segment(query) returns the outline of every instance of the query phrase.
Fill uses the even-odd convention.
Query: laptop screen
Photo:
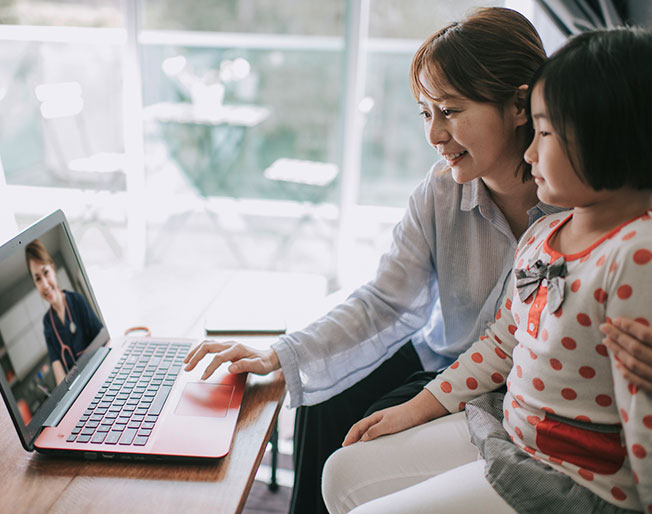
[[[93,353],[108,340],[108,334],[63,213],[57,211],[24,231],[0,248],[0,379],[3,395],[19,431],[35,432],[55,406]]]

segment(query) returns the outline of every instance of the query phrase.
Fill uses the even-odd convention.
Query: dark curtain
[[[544,10],[566,37],[590,30],[611,28],[624,25],[627,20],[627,7],[626,0],[536,0],[537,4]]]

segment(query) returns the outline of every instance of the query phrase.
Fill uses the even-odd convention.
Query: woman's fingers
[[[627,381],[635,386],[640,389],[648,393],[652,393],[652,382],[649,381],[633,373],[622,364],[619,362],[616,363],[616,367]]]
[[[611,351],[618,364],[618,368],[627,380],[648,392],[652,392],[652,329],[648,326],[634,320],[623,318],[616,318],[612,324],[606,323],[601,325],[600,329],[606,336],[603,342]]]
[[[191,371],[206,354],[219,352],[224,347],[224,343],[219,343],[208,340],[203,342],[191,350],[184,360],[187,365],[185,369],[187,371]]]
[[[641,342],[647,343],[647,347],[652,349],[652,328],[644,324],[632,319],[619,317],[613,320],[613,325],[637,339]]]
[[[233,362],[229,367],[229,372],[234,373],[251,372],[259,374],[266,374],[281,366],[273,350],[257,350],[233,341],[224,342],[204,341],[190,352],[184,361],[187,363],[185,370],[190,372],[208,353],[215,354],[201,377],[205,380],[211,376],[220,365],[226,362]]]

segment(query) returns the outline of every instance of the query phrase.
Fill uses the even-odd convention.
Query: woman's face
[[[52,305],[59,298],[59,290],[56,275],[54,268],[51,263],[38,262],[34,260],[30,260],[29,263],[30,272],[35,285],[42,298]]]
[[[422,72],[421,82],[432,96],[420,95],[419,103],[424,122],[425,135],[429,142],[450,165],[454,180],[459,183],[465,183],[477,178],[491,179],[513,174],[522,157],[522,143],[517,134],[517,128],[525,124],[527,120],[524,109],[518,109],[515,103],[506,105],[502,112],[495,104],[472,101],[456,93],[452,88],[448,87],[446,92],[435,90]]]

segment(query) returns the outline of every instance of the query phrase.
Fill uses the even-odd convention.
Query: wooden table
[[[0,513],[131,513],[144,512],[171,513],[239,513],[243,508],[278,414],[285,392],[285,384],[281,374],[268,377],[249,377],[231,451],[226,457],[210,464],[183,463],[142,463],[111,461],[83,461],[55,458],[27,452],[21,446],[6,409],[0,409]]]
[[[4,404],[0,409],[0,513],[150,513],[239,513],[243,508],[285,395],[285,384],[281,373],[265,377],[249,376],[231,451],[226,457],[213,463],[143,463],[112,461],[85,461],[56,458],[27,452],[21,446]],[[235,292],[247,289],[249,283],[261,284],[261,276],[248,274],[246,281],[235,279],[233,272],[202,273],[199,282],[191,271],[149,269],[136,275],[118,277],[102,271],[89,272],[108,327],[126,327],[130,324],[149,324],[156,336],[172,335],[198,337],[203,331],[202,320],[216,300],[233,304]],[[170,302],[170,291],[192,291],[192,302]],[[267,337],[237,338],[246,344],[265,345],[276,339]],[[109,293],[123,287],[125,292],[119,299]],[[276,277],[272,283],[275,287],[286,279]],[[298,281],[305,288],[306,279]],[[171,332],[173,325],[178,332]]]

